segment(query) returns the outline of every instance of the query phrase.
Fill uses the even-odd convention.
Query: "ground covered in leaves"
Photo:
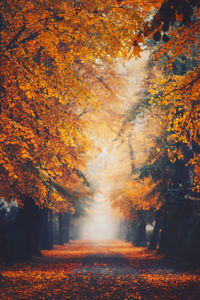
[[[93,244],[90,242],[85,241],[83,242],[73,242],[64,246],[55,246],[53,250],[49,251],[43,251],[43,257],[36,257],[31,261],[24,263],[20,263],[9,266],[1,266],[1,270],[0,299],[108,299],[192,299],[196,300],[200,299],[200,270],[187,270],[173,267],[169,267],[169,263],[160,256],[156,256],[155,252],[147,251],[143,248],[136,248],[129,243],[118,241],[113,241],[106,244]]]

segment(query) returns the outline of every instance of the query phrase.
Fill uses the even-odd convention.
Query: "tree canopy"
[[[1,183],[0,192],[1,196],[7,198],[12,197],[21,200],[27,195],[33,197],[39,205],[56,206],[55,201],[62,200],[65,194],[67,208],[71,205],[70,198],[80,195],[81,192],[88,193],[84,180],[77,171],[81,168],[80,154],[86,150],[87,143],[84,131],[84,123],[80,116],[90,107],[95,109],[98,105],[87,78],[80,72],[80,68],[91,69],[90,76],[96,76],[95,71],[95,65],[103,61],[105,64],[119,56],[126,58],[139,55],[151,37],[156,41],[161,41],[161,47],[155,54],[155,62],[167,55],[167,73],[156,79],[156,83],[150,87],[149,96],[155,105],[162,108],[163,116],[167,121],[167,128],[175,142],[198,148],[200,146],[199,135],[199,24],[200,9],[198,1],[186,0],[173,1],[167,0],[141,2],[140,0],[131,1],[86,1],[55,1],[51,0],[17,1],[1,1],[0,8],[1,48],[1,88],[0,127],[1,131],[0,146],[0,173]],[[190,56],[195,47],[195,64],[183,74],[175,74],[170,71],[178,58]],[[194,151],[194,156],[190,161],[194,166],[194,181],[197,192],[199,190],[199,177],[200,159],[198,151]],[[181,155],[178,146],[174,153]]]
[[[81,111],[90,106],[96,107],[96,103],[84,79],[80,75],[76,66],[87,61],[107,60],[118,55],[127,55],[132,44],[132,40],[143,23],[148,11],[146,7],[141,9],[139,0],[126,5],[111,1],[29,1],[19,1],[2,1],[0,7],[1,41],[1,118],[0,122],[1,134],[0,152],[1,184],[0,193],[4,198],[12,197],[20,200],[27,196],[32,196],[39,205],[50,205],[59,199],[60,190],[58,184],[68,189],[66,182],[71,182],[74,189],[83,184],[80,178],[74,170],[80,168],[79,154],[86,149],[86,140],[84,134],[84,125],[79,116]]]
[[[145,44],[152,54],[147,71],[146,90],[137,103],[132,106],[127,115],[120,133],[120,137],[127,129],[129,123],[135,131],[142,118],[144,124],[150,116],[156,121],[150,125],[152,129],[153,144],[146,154],[146,161],[136,170],[135,174],[130,176],[130,180],[113,197],[114,205],[120,207],[125,215],[133,215],[133,210],[160,208],[158,202],[165,204],[170,197],[172,201],[174,196],[169,190],[179,191],[179,198],[191,197],[192,193],[200,191],[199,165],[200,161],[199,151],[200,147],[199,100],[199,35],[200,31],[199,24],[200,9],[198,1],[173,1],[168,0],[157,3],[157,7],[152,3],[153,13],[141,29],[133,43],[135,54],[140,54]],[[154,132],[154,127],[160,124],[160,131]]]

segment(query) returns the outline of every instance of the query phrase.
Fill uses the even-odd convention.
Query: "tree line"
[[[113,198],[113,206],[121,206],[128,221],[127,239],[138,246],[147,246],[146,224],[153,224],[154,228],[148,244],[148,249],[158,249],[158,252],[163,254],[181,259],[189,259],[195,262],[199,260],[200,243],[199,234],[200,230],[199,205],[200,196],[199,191],[200,134],[199,111],[199,27],[199,5],[197,1],[164,1],[153,17],[152,21],[147,23],[145,29],[139,36],[144,40],[149,34],[153,39],[146,39],[146,46],[151,53],[147,67],[147,78],[145,84],[145,90],[138,103],[133,106],[129,112],[119,135],[123,135],[127,130],[127,123],[134,131],[139,122],[143,121],[143,127],[151,125],[152,131],[152,145],[147,152],[146,159],[131,173],[129,182]],[[159,123],[159,131],[154,130]],[[152,36],[152,26],[155,30]]]

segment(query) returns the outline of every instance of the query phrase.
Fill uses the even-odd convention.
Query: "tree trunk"
[[[60,245],[64,245],[64,215],[61,213],[59,213],[58,218],[58,224],[59,222],[58,227],[58,244]]]
[[[128,242],[133,242],[133,224],[132,224],[133,222],[129,220],[126,222],[127,229],[126,234],[126,238],[124,239]]]
[[[169,225],[168,218],[165,212],[162,226],[162,230],[161,233],[159,246],[158,253],[163,254],[165,254],[167,251],[168,245],[167,247],[168,241],[168,229]]]
[[[30,258],[34,255],[40,254],[40,239],[41,229],[42,211],[36,205],[33,199],[29,197],[24,199],[24,206],[18,210],[16,218],[15,232],[14,249],[14,259],[23,259]]]
[[[64,225],[65,229],[64,242],[69,243],[70,237],[70,213],[68,212],[64,214]]]
[[[130,230],[131,236],[131,240],[130,240],[134,245],[136,244],[138,229],[138,225],[137,220],[136,222],[135,220],[131,222],[131,226]]]
[[[145,247],[147,245],[146,228],[146,220],[145,215],[143,211],[139,211],[141,212],[138,212],[138,222],[137,226],[138,225],[136,237],[135,246],[138,247]]]
[[[48,226],[49,242],[49,249],[52,249],[53,247],[53,219],[52,212],[53,211],[49,210],[48,215]]]
[[[41,229],[42,233],[41,236],[42,236],[40,244],[41,244],[41,249],[45,250],[49,250],[52,249],[53,245],[52,240],[52,222],[51,224],[49,215],[52,213],[46,207],[43,211],[43,216]]]
[[[162,223],[161,214],[161,212],[159,211],[156,212],[155,224],[151,238],[150,243],[148,249],[151,250],[155,250],[156,248],[158,243],[159,235]]]

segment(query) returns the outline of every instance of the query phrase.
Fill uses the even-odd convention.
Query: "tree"
[[[38,228],[42,212],[38,208],[51,209],[65,213],[72,210],[78,197],[88,194],[88,188],[85,188],[84,179],[80,177],[81,163],[80,154],[86,150],[86,139],[84,133],[84,124],[79,115],[87,108],[97,106],[87,82],[79,72],[80,65],[88,66],[87,61],[96,62],[100,60],[107,61],[119,55],[127,55],[132,42],[133,26],[137,32],[142,20],[140,2],[121,6],[113,1],[87,1],[83,2],[73,1],[13,1],[1,1],[0,8],[1,42],[1,69],[0,90],[2,100],[0,110],[1,117],[0,126],[1,131],[0,150],[0,176],[1,180],[0,195],[6,199],[10,198],[17,199],[20,205],[22,205],[17,216],[17,241],[21,240],[23,249],[31,240],[26,238],[31,232],[38,238],[32,227]],[[31,245],[24,255],[33,255]],[[28,221],[34,219],[33,225]],[[145,7],[144,16],[147,11]]]
[[[168,0],[163,3],[160,8],[154,16],[152,21],[148,25],[148,30],[151,37],[152,33],[154,38],[157,41],[161,40],[161,35],[164,42],[160,44],[154,56],[154,61],[159,63],[158,61],[164,61],[163,75],[157,82],[150,90],[152,94],[152,103],[162,106],[163,112],[163,117],[168,120],[167,130],[171,132],[174,140],[178,145],[174,151],[178,156],[183,158],[182,150],[185,146],[190,147],[194,146],[193,157],[191,157],[189,164],[193,165],[194,173],[193,188],[199,193],[199,128],[199,35],[200,31],[199,22],[199,11],[200,9],[198,1],[172,1]],[[145,32],[141,33],[145,38]]]
[[[163,119],[161,119],[166,131],[156,142],[155,148],[151,150],[150,159],[141,170],[141,177],[152,177],[153,181],[157,183],[155,188],[163,197],[163,206],[159,214],[155,228],[158,234],[161,218],[160,213],[164,213],[163,220],[163,227],[160,244],[160,251],[167,254],[185,256],[191,255],[194,243],[199,250],[198,242],[194,242],[197,238],[196,234],[198,226],[194,217],[195,212],[198,208],[197,203],[193,203],[194,198],[198,199],[199,183],[199,174],[198,170],[199,160],[199,126],[198,122],[199,118],[199,99],[198,90],[199,80],[198,76],[199,68],[199,43],[198,39],[199,33],[199,19],[198,7],[196,7],[196,11],[184,12],[177,13],[182,16],[182,25],[179,17],[179,24],[175,17],[174,23],[171,23],[171,15],[168,19],[170,20],[166,31],[173,25],[169,34],[170,40],[167,38],[164,44],[158,46],[154,55],[154,64],[159,59],[164,65],[154,77],[150,87],[151,100],[146,103],[150,107],[154,106],[154,116],[159,110]],[[164,7],[170,3],[172,8],[176,12],[174,6],[178,1],[171,2],[166,0],[156,16],[152,21],[155,22],[156,18],[160,18],[157,24],[159,31],[155,32],[154,39],[159,40],[161,36],[161,31],[165,30],[160,25],[166,26],[162,15]],[[132,120],[139,114],[147,101],[141,101],[138,106],[133,108],[133,112],[129,119]],[[184,21],[188,13],[193,16],[188,22]],[[192,224],[190,230],[187,229],[188,224]],[[187,8],[191,3],[187,1]],[[196,30],[191,29],[192,24]],[[188,53],[193,57],[187,57]],[[192,190],[198,192],[193,194]],[[194,41],[190,45],[189,41]],[[191,240],[193,235],[193,243]]]
[[[149,220],[153,210],[159,209],[160,205],[158,194],[158,192],[154,192],[155,184],[151,178],[140,178],[140,170],[145,162],[146,155],[152,146],[152,137],[153,133],[152,126],[153,118],[145,119],[146,116],[150,117],[149,113],[144,111],[143,103],[141,104],[143,112],[143,116],[139,115],[139,111],[141,112],[139,103],[136,103],[129,112],[126,120],[124,121],[123,126],[120,130],[120,138],[127,138],[130,166],[130,174],[126,181],[120,184],[118,190],[115,186],[115,192],[112,193],[111,200],[114,207],[119,209],[122,215],[126,219],[128,219],[131,224],[128,234],[132,236],[128,238],[137,246],[145,246],[147,242],[146,233],[146,225]],[[128,128],[127,122],[133,121],[137,114],[136,122],[131,124],[133,134]],[[155,135],[158,129],[154,127]],[[135,108],[135,113],[133,112]]]
[[[81,131],[82,123],[78,117],[80,109],[94,104],[93,98],[86,84],[79,76],[76,66],[79,61],[82,65],[87,59],[92,61],[109,57],[115,57],[119,54],[126,55],[130,46],[133,25],[136,33],[142,21],[141,10],[137,2],[133,5],[122,6],[111,1],[102,2],[96,1],[76,2],[64,1],[25,1],[2,1],[1,6],[1,30],[2,44],[1,48],[2,60],[1,95],[3,100],[1,106],[1,128],[2,132],[1,141],[1,195],[5,197],[11,196],[20,200],[24,194],[33,197],[38,204],[45,205],[50,202],[52,192],[56,193],[50,181],[63,171],[63,165],[72,170],[77,161],[78,153],[84,150],[86,145],[83,133]]]

